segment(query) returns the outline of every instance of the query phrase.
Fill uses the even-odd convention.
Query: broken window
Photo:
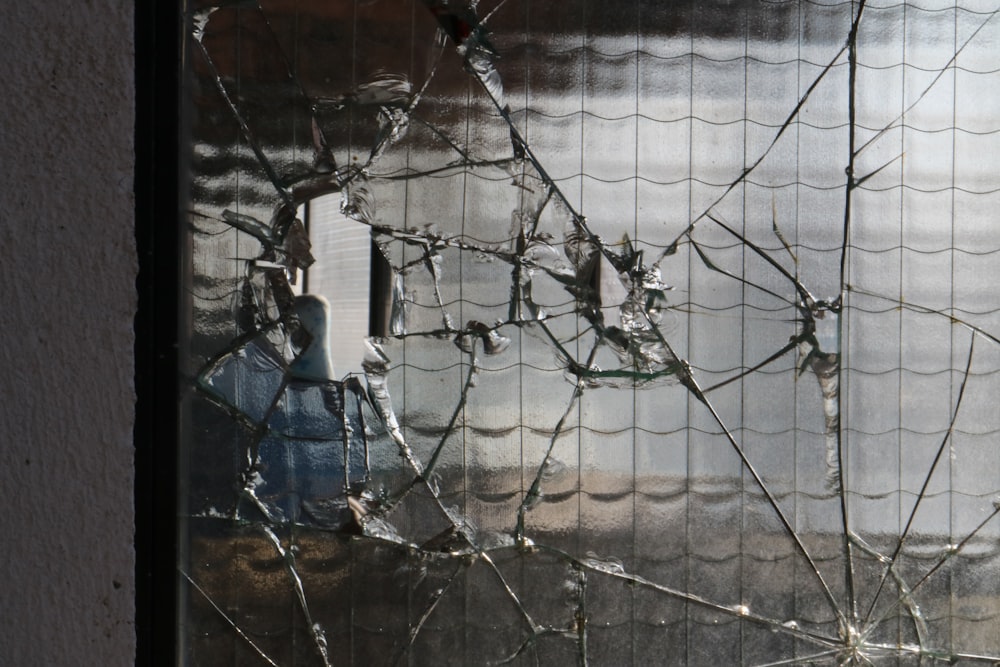
[[[996,223],[1000,145],[1000,7],[985,2],[568,2],[423,0],[190,2],[186,18],[189,179],[184,423],[181,447],[181,648],[185,664],[524,664],[968,665],[1000,662],[1000,318],[1000,227]]]

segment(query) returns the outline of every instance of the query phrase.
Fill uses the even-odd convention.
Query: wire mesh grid
[[[290,2],[195,3],[188,11],[189,225],[185,425],[181,446],[183,615],[179,637],[187,664],[992,664],[1000,660],[1000,447],[998,304],[997,153],[1000,85],[998,7],[986,4],[762,2],[673,4],[516,1],[471,5],[438,1]],[[302,371],[323,333],[309,327],[301,292],[325,296],[332,332],[347,318],[370,324],[355,365],[321,376]],[[328,270],[360,260],[354,275]]]

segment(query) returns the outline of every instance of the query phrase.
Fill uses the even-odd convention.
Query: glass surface
[[[181,471],[181,657],[187,665],[644,665],[972,665],[1000,663],[1000,290],[1000,225],[1000,20],[992,3],[535,1],[287,0],[192,2],[185,13],[186,287]]]

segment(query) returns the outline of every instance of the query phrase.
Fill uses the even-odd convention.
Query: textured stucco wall
[[[121,0],[91,0],[59,3],[5,2],[0,28],[4,64],[0,118],[0,360],[0,665],[128,665],[134,661],[133,453],[133,326],[136,270],[132,184],[134,112],[132,3]]]

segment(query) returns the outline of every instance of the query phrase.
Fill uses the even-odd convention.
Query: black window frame
[[[176,642],[177,610],[177,467],[180,382],[177,351],[181,253],[179,220],[181,187],[178,143],[182,125],[180,114],[180,76],[182,61],[182,3],[178,0],[154,0],[136,3],[134,18],[135,60],[135,165],[134,169],[135,229],[139,266],[137,285],[138,307],[135,320],[135,373],[136,413],[134,433],[135,587],[136,665],[178,665]]]

